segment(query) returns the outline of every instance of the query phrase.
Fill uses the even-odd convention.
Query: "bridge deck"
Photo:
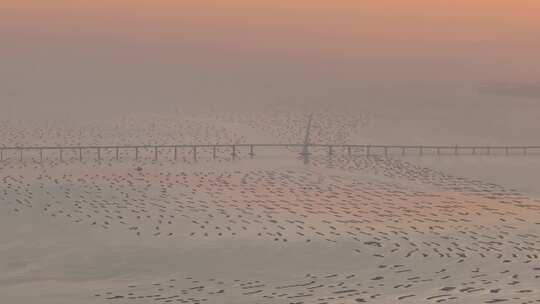
[[[63,151],[79,151],[79,160],[83,160],[83,151],[96,150],[96,159],[101,160],[101,151],[116,150],[115,158],[119,160],[119,151],[128,149],[134,151],[135,159],[139,159],[139,150],[150,149],[154,151],[154,160],[158,159],[160,149],[174,149],[174,159],[177,159],[179,149],[190,149],[194,160],[198,159],[198,149],[211,148],[213,151],[212,156],[215,160],[217,156],[216,150],[225,148],[230,149],[232,158],[236,158],[237,152],[243,148],[249,148],[249,156],[254,157],[256,148],[273,148],[298,149],[300,154],[309,147],[319,152],[321,148],[327,151],[328,157],[334,155],[336,150],[342,149],[342,152],[350,157],[354,155],[396,155],[407,156],[414,155],[418,156],[431,155],[525,155],[540,155],[540,145],[513,146],[465,145],[378,145],[346,144],[276,143],[239,143],[235,144],[191,144],[169,145],[93,145],[71,146],[24,146],[0,147],[0,160],[6,160],[5,155],[10,151],[17,151],[19,160],[23,160],[23,154],[28,151],[39,152],[39,158],[43,161],[43,152],[53,150],[58,151],[58,159],[63,160]]]

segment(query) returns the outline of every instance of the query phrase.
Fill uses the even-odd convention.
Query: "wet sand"
[[[266,151],[252,160],[243,151],[235,161],[225,150],[216,161],[209,154],[194,162],[187,152],[176,162],[170,161],[166,150],[161,160],[153,161],[151,153],[136,162],[126,153],[116,162],[111,150],[100,163],[88,157],[81,163],[75,157],[59,162],[52,155],[43,164],[31,159],[0,162],[1,192],[0,203],[0,300],[7,303],[375,303],[534,303],[540,301],[540,263],[538,259],[540,236],[540,200],[535,196],[489,180],[404,158],[354,155],[350,158],[339,151],[330,159],[323,151],[314,151],[312,162],[306,167],[298,158],[298,151]],[[84,125],[76,132],[96,132],[109,140],[156,142],[183,140],[230,142],[268,139],[276,142],[298,140],[304,115],[291,114],[279,124],[247,116],[242,120],[221,115],[216,119],[209,115],[183,122],[178,128],[187,130],[180,139],[168,119],[147,118],[154,131],[131,133],[129,120],[122,126],[98,129]],[[329,113],[314,129],[313,141],[346,141],[364,124],[356,117]],[[57,127],[58,137],[36,139],[39,144],[62,142],[67,144],[81,142],[85,137],[69,136],[73,126]],[[4,131],[2,136],[11,136],[13,143],[32,142],[37,129]],[[338,123],[330,124],[331,114]]]

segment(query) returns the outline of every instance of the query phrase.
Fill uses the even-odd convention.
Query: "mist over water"
[[[540,34],[540,1],[534,0],[109,0],[0,0],[0,304],[111,304],[184,303],[233,304],[454,303],[540,303],[540,191],[538,175],[540,168]]]

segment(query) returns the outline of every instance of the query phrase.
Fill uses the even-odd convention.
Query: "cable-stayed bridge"
[[[474,155],[495,156],[540,156],[540,145],[531,145],[523,146],[513,145],[503,146],[469,145],[377,145],[355,144],[322,144],[303,142],[305,143],[252,143],[218,144],[147,145],[95,145],[73,146],[26,146],[0,147],[0,161],[17,160],[36,160],[41,161],[53,158],[60,161],[93,159],[99,161],[106,159],[103,154],[107,153],[110,160],[117,160],[129,158],[135,160],[152,158],[155,162],[166,157],[170,160],[178,160],[181,152],[185,158],[186,152],[195,161],[202,157],[214,159],[225,156],[233,160],[239,157],[239,152],[244,152],[251,158],[266,154],[271,155],[270,150],[274,151],[279,150],[301,156],[307,165],[310,154],[326,155],[331,158],[337,155],[349,157],[370,156],[462,156]]]

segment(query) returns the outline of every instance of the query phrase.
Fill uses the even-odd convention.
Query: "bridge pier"
[[[197,147],[195,146],[192,147],[193,159],[195,163],[197,160]]]
[[[254,152],[254,146],[252,145],[250,145],[250,152],[249,154],[252,159],[255,155]]]
[[[236,146],[234,145],[232,145],[232,159],[235,160],[236,158]]]
[[[216,152],[217,148],[215,144],[212,148],[213,148],[212,155],[214,161],[216,158]]]

